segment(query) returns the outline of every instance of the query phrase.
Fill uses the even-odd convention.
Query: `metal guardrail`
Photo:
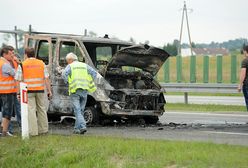
[[[160,83],[163,88],[168,92],[193,92],[210,93],[238,93],[237,86],[238,88],[238,84],[220,84],[204,83],[200,84],[202,83]]]
[[[239,93],[237,89],[238,85],[239,84],[221,84],[203,83],[160,83],[163,88],[164,88],[166,92],[180,92],[184,93],[184,96],[185,104],[188,104],[188,93],[196,93],[194,92],[201,93]]]

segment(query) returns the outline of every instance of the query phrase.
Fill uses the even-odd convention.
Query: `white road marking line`
[[[219,114],[213,113],[205,113],[201,112],[197,113],[191,112],[166,112],[163,114],[179,114],[192,115],[196,115],[211,116],[223,116],[238,117],[248,117],[248,114],[221,114],[217,113]]]
[[[232,132],[222,132],[208,131],[202,131],[205,132],[215,134],[221,134],[234,135],[239,135],[248,136],[248,133],[244,133]]]

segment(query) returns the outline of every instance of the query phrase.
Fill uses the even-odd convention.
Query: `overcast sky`
[[[32,24],[33,28],[37,31],[57,32],[64,33],[83,34],[84,29],[92,30],[100,36],[107,34],[111,36],[115,36],[123,40],[129,40],[131,36],[138,42],[143,42],[148,39],[152,45],[159,46],[179,38],[179,34],[181,18],[181,13],[180,9],[183,5],[183,0],[39,0],[0,0],[0,29],[12,29],[16,25],[22,29],[28,29],[28,25]],[[189,14],[189,19],[191,31],[192,41],[199,43],[204,42],[218,41],[219,42],[241,37],[248,38],[248,0],[187,0],[187,4],[188,8],[192,8],[193,12]],[[186,27],[184,27],[184,36],[183,40],[187,41]]]

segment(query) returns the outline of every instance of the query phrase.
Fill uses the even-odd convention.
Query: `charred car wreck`
[[[164,50],[146,45],[134,45],[131,43],[119,40],[106,38],[100,38],[76,35],[31,32],[25,34],[25,47],[31,47],[35,48],[37,58],[43,60],[49,70],[53,94],[54,95],[51,101],[47,103],[48,116],[51,118],[63,116],[68,116],[73,114],[73,109],[70,103],[68,93],[68,88],[64,83],[61,74],[66,65],[66,53],[73,52],[77,55],[79,60],[88,64],[98,71],[97,77],[95,81],[97,88],[96,92],[88,95],[87,102],[84,115],[87,123],[96,123],[103,118],[123,118],[127,119],[136,117],[145,119],[147,123],[156,123],[158,119],[164,112],[165,99],[163,95],[164,91],[154,77],[158,72],[160,68],[170,55]]]
[[[134,115],[146,117],[145,118],[147,122],[155,122],[158,120],[158,116],[162,115],[164,111],[165,100],[164,98],[163,91],[159,84],[154,78],[154,77],[169,55],[163,50],[145,45],[143,46],[132,46],[124,48],[118,51],[112,58],[108,65],[104,74],[105,79],[114,87],[114,90],[110,91],[109,97],[115,101],[110,107],[111,114],[127,116]],[[130,68],[129,71],[125,70],[125,66],[126,67]]]

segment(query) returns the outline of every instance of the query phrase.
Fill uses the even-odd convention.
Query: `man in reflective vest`
[[[43,134],[48,133],[48,122],[46,110],[44,89],[46,84],[49,100],[52,96],[51,88],[50,86],[49,75],[45,66],[44,62],[40,60],[35,58],[35,50],[32,48],[26,48],[25,51],[25,57],[27,57],[23,63],[22,62],[22,66],[23,67],[19,66],[16,74],[15,79],[21,82],[23,77],[23,82],[27,83],[28,97],[28,115],[29,129],[29,133],[31,136],[35,136],[39,134]]]
[[[20,128],[21,126],[21,109],[20,102],[17,98],[17,96],[15,96],[15,111],[17,122],[19,126]],[[16,72],[18,68],[18,65],[22,64],[21,62],[17,57],[15,52],[14,51],[13,49],[13,60],[12,60],[15,71]],[[17,80],[16,82],[16,86],[19,86],[19,82]],[[18,90],[17,88],[16,90]]]
[[[21,128],[21,112],[20,112],[21,110],[20,103],[16,95],[15,96],[14,105],[14,109],[13,116],[16,116],[17,122],[19,127]],[[7,46],[10,47],[12,49],[12,53],[13,53],[12,57],[12,61],[10,61],[11,66],[15,69],[15,73],[16,72],[19,64],[21,64],[21,61],[16,57],[17,53],[15,53],[15,49],[11,46]],[[14,130],[12,122],[10,122],[9,125],[8,131],[7,133],[9,136],[13,136]],[[19,84],[17,80],[16,82],[16,86],[19,86]],[[16,87],[16,91],[17,93],[17,89]]]
[[[70,53],[66,55],[66,60],[68,64],[64,71],[63,70],[62,76],[65,82],[65,83],[69,83],[69,93],[72,105],[73,105],[74,113],[76,120],[74,129],[74,133],[77,134],[83,134],[87,131],[86,127],[86,123],[83,114],[84,114],[84,110],[87,100],[87,92],[91,93],[95,91],[96,87],[93,80],[96,77],[97,73],[93,68],[86,64],[78,61],[78,59],[76,55],[72,53]]]
[[[1,51],[0,66],[0,100],[2,103],[2,121],[1,128],[2,126],[2,131],[1,135],[3,136],[7,136],[8,129],[10,121],[12,116],[16,91],[16,82],[14,78],[15,74],[15,70],[14,69],[11,65],[10,62],[12,61],[13,55],[12,48],[8,46],[4,47],[3,47]]]

